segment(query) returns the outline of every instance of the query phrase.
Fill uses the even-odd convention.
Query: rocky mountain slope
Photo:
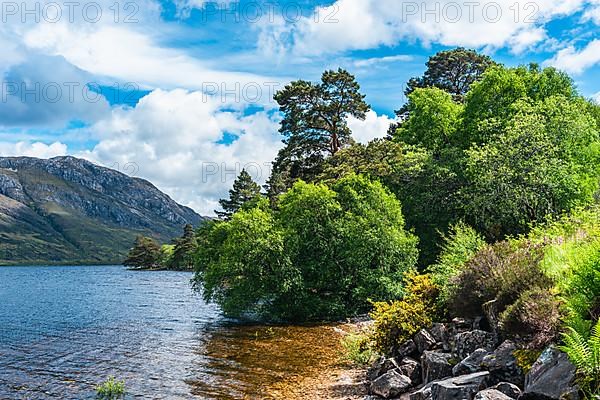
[[[0,157],[0,264],[27,263],[120,263],[136,236],[140,234],[152,236],[161,241],[166,242],[181,234],[183,226],[187,223],[197,225],[204,219],[190,209],[178,204],[147,181],[130,177],[117,171],[98,166],[88,161],[71,157],[58,157],[47,160],[25,157]]]

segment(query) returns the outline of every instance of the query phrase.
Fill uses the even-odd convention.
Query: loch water
[[[150,272],[131,271],[121,266],[37,266],[33,267],[0,267],[0,399],[95,399],[95,386],[110,376],[126,380],[127,399],[267,399],[279,383],[311,372],[318,364],[314,353],[319,344],[325,347],[330,336],[326,327],[273,327],[244,325],[225,319],[215,305],[205,303],[189,284],[193,274],[173,271]]]

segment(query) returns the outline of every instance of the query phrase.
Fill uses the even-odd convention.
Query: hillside
[[[130,177],[117,171],[98,166],[88,161],[71,157],[58,157],[47,160],[25,157],[0,157],[0,264],[77,263],[116,263],[121,262],[136,236],[141,234],[154,237],[165,242],[181,234],[183,226],[187,223],[197,225],[204,219],[190,209],[178,204],[147,181]]]

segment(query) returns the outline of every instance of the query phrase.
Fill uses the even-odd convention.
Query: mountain
[[[181,234],[186,223],[196,226],[205,219],[189,208],[181,206],[146,180],[130,177],[117,171],[98,166],[88,161],[72,157],[58,157],[47,160],[27,157],[0,157],[0,264],[35,264],[120,263],[137,235],[151,236],[164,243]]]

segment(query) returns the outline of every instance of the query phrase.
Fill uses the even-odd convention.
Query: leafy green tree
[[[323,73],[320,84],[301,80],[292,82],[282,90],[276,93],[275,98],[283,115],[280,132],[284,137],[285,146],[279,153],[273,167],[273,174],[268,184],[271,197],[289,188],[296,179],[310,180],[319,173],[323,160],[351,143],[351,132],[347,124],[347,118],[351,116],[363,120],[371,107],[364,101],[364,95],[360,93],[360,87],[354,76],[341,68],[336,71],[327,71]]]
[[[215,223],[200,234],[196,283],[204,285],[206,299],[216,300],[228,314],[238,316],[257,314],[275,320],[298,321],[337,318],[366,311],[369,307],[368,299],[383,300],[398,298],[402,292],[402,274],[414,266],[417,258],[417,238],[405,231],[400,202],[380,184],[356,175],[351,175],[330,186],[298,182],[280,198],[278,211],[272,212],[258,207],[236,213],[230,221]]]
[[[198,263],[195,279],[197,287],[202,287],[203,295],[207,301],[212,300],[216,301],[227,315],[254,317],[272,313],[272,307],[283,307],[280,300],[292,295],[287,294],[297,285],[298,275],[285,250],[283,233],[277,228],[272,213],[258,208],[236,212],[229,221],[209,224],[200,229],[200,245],[198,253]]]
[[[334,182],[342,177],[355,173],[364,175],[381,182],[395,194],[401,202],[407,226],[415,231],[419,238],[420,258],[419,265],[425,266],[434,262],[439,250],[441,235],[451,223],[456,222],[460,219],[460,208],[456,198],[457,190],[462,186],[461,179],[454,170],[459,170],[450,165],[457,157],[451,150],[445,149],[441,154],[436,156],[430,151],[421,146],[411,145],[398,141],[380,139],[369,142],[367,145],[355,144],[341,151],[326,162],[323,172],[318,179],[327,182]]]
[[[459,126],[462,110],[462,106],[454,102],[450,94],[438,88],[431,88],[423,89],[417,88],[410,94],[407,109],[411,116],[407,121],[400,126],[395,135],[396,139],[409,144],[420,145],[438,155],[442,150],[451,146]]]
[[[474,147],[467,151],[466,172],[469,184],[463,187],[460,194],[466,214],[474,225],[479,227],[490,238],[498,240],[506,235],[526,232],[532,222],[544,220],[547,215],[558,215],[573,208],[591,203],[598,188],[600,157],[600,138],[593,118],[581,111],[581,101],[570,100],[562,96],[552,96],[534,105],[524,102],[514,104],[513,109],[520,109],[515,116],[505,123],[505,127],[497,138],[481,146]]]
[[[187,223],[184,227],[184,232],[182,236],[173,241],[174,245],[172,254],[169,260],[169,267],[175,269],[191,269],[194,264],[194,258],[197,247],[197,241],[193,226]]]
[[[138,236],[135,241],[134,247],[130,249],[127,258],[122,264],[128,267],[142,269],[145,268],[154,268],[159,267],[162,256],[161,247],[154,239],[142,236]]]
[[[244,168],[234,182],[233,187],[229,192],[229,199],[222,199],[218,201],[224,211],[215,211],[217,215],[220,219],[230,219],[234,213],[241,209],[246,203],[256,202],[261,196],[261,187],[255,182],[247,171]]]
[[[552,96],[562,96],[568,99],[574,99],[578,96],[573,82],[569,76],[553,68],[540,69],[537,65],[533,64],[528,67],[508,68],[494,67],[487,71],[481,80],[473,85],[472,89],[466,97],[465,110],[463,120],[465,125],[462,129],[462,148],[469,148],[473,143],[480,144],[491,140],[495,137],[501,135],[508,121],[519,111],[519,107],[514,107],[522,101],[541,101]]]

